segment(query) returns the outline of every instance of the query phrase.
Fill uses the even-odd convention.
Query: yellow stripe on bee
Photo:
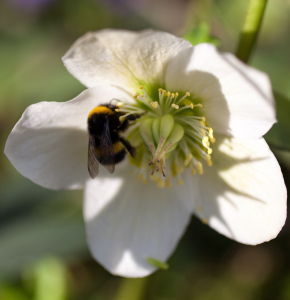
[[[119,153],[120,152],[124,149],[124,145],[120,142],[116,142],[118,143],[113,144],[113,146],[115,154]]]
[[[103,106],[100,106],[96,107],[89,113],[88,118],[89,118],[94,114],[106,114],[110,115],[114,113],[112,110],[107,107]]]

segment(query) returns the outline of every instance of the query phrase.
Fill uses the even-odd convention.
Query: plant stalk
[[[240,37],[236,53],[237,57],[246,63],[247,63],[253,50],[259,31],[263,17],[267,2],[267,0],[250,0],[249,3],[248,10],[246,16],[240,35]]]

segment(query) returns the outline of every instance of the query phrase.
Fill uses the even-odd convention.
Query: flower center
[[[143,114],[126,132],[126,137],[137,150],[136,158],[130,158],[130,162],[138,167],[137,175],[137,179],[142,179],[145,184],[148,179],[156,180],[158,187],[171,187],[171,182],[175,177],[178,181],[179,185],[183,185],[182,174],[186,169],[190,169],[192,174],[203,174],[203,163],[206,162],[210,166],[212,165],[210,144],[215,142],[213,134],[213,129],[210,127],[202,113],[202,103],[196,103],[197,99],[187,92],[181,97],[177,91],[173,93],[160,88],[150,97],[141,84],[140,91],[134,95],[135,104],[126,104],[118,100],[118,110],[124,114],[119,118],[123,121],[126,116],[133,114]]]

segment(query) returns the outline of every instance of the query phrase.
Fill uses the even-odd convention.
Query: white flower
[[[218,232],[242,243],[254,245],[273,239],[282,228],[286,217],[286,190],[279,165],[262,137],[276,121],[274,103],[269,80],[265,74],[242,63],[231,54],[221,54],[211,44],[200,44],[193,47],[186,41],[166,33],[149,30],[138,33],[118,30],[104,30],[87,34],[76,41],[63,58],[64,63],[68,70],[88,88],[73,100],[64,103],[42,102],[28,107],[8,138],[5,149],[5,153],[15,168],[22,174],[43,187],[54,189],[69,189],[84,188],[84,216],[86,224],[88,243],[93,256],[111,273],[129,277],[141,277],[152,273],[156,268],[147,262],[148,257],[165,262],[175,248],[193,213]],[[137,138],[128,137],[132,143],[136,142],[143,150],[135,165],[127,162],[116,166],[116,172],[112,175],[100,165],[100,175],[92,181],[87,170],[87,147],[88,143],[87,118],[92,108],[116,98],[126,104],[119,109],[126,113],[148,111],[131,131],[137,133]],[[167,114],[174,116],[174,121],[165,121],[166,126],[156,125],[161,130],[178,124],[179,138],[173,141],[172,148],[163,156],[154,148],[151,154],[147,147],[153,139],[158,146],[154,132],[146,136],[147,124]],[[158,172],[151,176],[152,167],[147,166],[151,159],[156,170],[164,168],[165,178]],[[136,180],[136,176],[147,180],[147,184]]]

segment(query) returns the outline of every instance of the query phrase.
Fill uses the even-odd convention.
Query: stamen
[[[179,109],[179,106],[175,104],[170,105],[177,110]]]
[[[211,167],[213,163],[211,157],[212,151],[211,144],[215,142],[213,130],[206,121],[205,117],[200,115],[198,108],[204,108],[198,97],[187,92],[179,98],[179,92],[171,92],[160,87],[157,91],[157,98],[150,98],[143,85],[140,85],[139,93],[135,93],[136,104],[126,104],[120,100],[118,100],[116,112],[121,113],[120,120],[124,121],[128,115],[137,114],[144,115],[144,105],[148,108],[147,112],[147,117],[137,120],[136,128],[141,140],[144,144],[141,156],[142,163],[139,167],[140,172],[138,177],[145,185],[147,181],[147,176],[156,182],[158,187],[162,188],[167,187],[171,187],[171,181],[174,176],[178,184],[182,186],[185,167],[189,169],[192,175],[200,174],[204,174],[203,163]],[[166,172],[167,176],[165,180],[165,169],[169,159],[170,167]],[[153,166],[148,168],[148,162]]]
[[[200,175],[203,174],[203,167],[201,162],[197,162],[196,165],[196,167]]]

